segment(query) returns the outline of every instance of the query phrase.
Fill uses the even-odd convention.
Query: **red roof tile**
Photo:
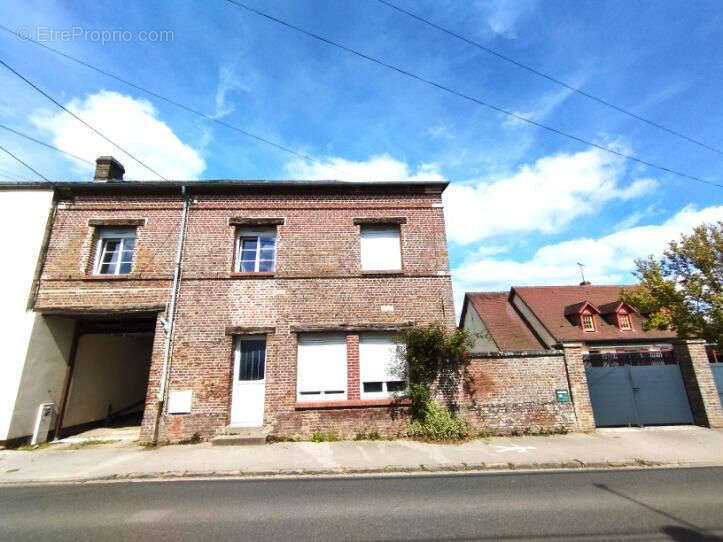
[[[676,334],[672,331],[654,329],[649,331],[643,329],[645,318],[637,312],[630,315],[633,323],[633,329],[624,332],[601,316],[596,317],[596,332],[585,332],[565,315],[565,308],[586,301],[598,307],[607,306],[619,300],[623,286],[600,286],[586,285],[577,286],[512,287],[512,293],[519,295],[551,335],[558,341],[611,341],[663,339],[675,338]]]
[[[509,301],[509,292],[479,292],[466,294],[469,300],[482,320],[492,338],[501,351],[534,351],[543,349],[544,345],[538,340],[519,314]]]

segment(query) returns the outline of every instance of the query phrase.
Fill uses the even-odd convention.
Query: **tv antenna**
[[[585,264],[578,262],[577,263],[578,267],[579,266],[582,279],[582,283],[580,284],[585,284],[586,280],[585,282],[584,270]]]

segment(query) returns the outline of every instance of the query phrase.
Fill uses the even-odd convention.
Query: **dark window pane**
[[[387,391],[392,392],[400,392],[405,390],[406,388],[406,382],[404,381],[388,381],[387,384]]]
[[[261,250],[262,249],[273,249],[273,248],[275,244],[275,239],[270,237],[264,237],[260,239]]]
[[[132,262],[133,256],[133,252],[131,251],[124,250],[122,254],[122,258],[121,261],[124,262]]]
[[[103,255],[103,263],[109,263],[117,261],[119,252],[115,251],[106,251]]]
[[[244,261],[240,262],[240,271],[243,272],[254,272],[255,270],[255,262],[253,261]]]
[[[135,240],[134,238],[127,238],[124,240],[123,249],[126,250],[132,251],[134,250]]]
[[[241,253],[241,259],[244,260],[248,260],[252,261],[256,259],[256,251],[254,250],[243,250]]]
[[[122,274],[127,274],[131,272],[131,263],[121,263],[119,273]]]
[[[112,271],[111,264],[107,264],[103,263],[105,264],[101,264],[99,271],[100,274],[112,274]]]
[[[327,395],[332,394],[343,394],[344,392],[344,390],[334,390],[330,391],[327,391],[323,392]]]
[[[259,271],[262,272],[269,272],[273,271],[273,261],[267,260],[263,260],[259,262]]]
[[[255,252],[256,250],[257,244],[257,240],[255,239],[244,239],[243,238],[241,247],[243,251],[249,250]]]
[[[274,258],[274,251],[272,248],[271,250],[267,249],[261,249],[260,252],[260,259],[271,260],[275,259]]]
[[[383,390],[382,385],[384,384],[381,382],[364,382],[364,393],[382,392]]]
[[[104,242],[104,247],[106,251],[117,251],[119,248],[120,241],[113,239],[109,239]]]
[[[241,355],[239,371],[239,380],[261,380],[264,378],[265,366],[265,348],[266,344],[265,340],[245,340],[241,342]]]

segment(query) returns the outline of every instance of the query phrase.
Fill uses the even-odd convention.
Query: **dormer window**
[[[624,312],[618,312],[618,322],[620,330],[632,330],[632,324],[629,313]]]
[[[581,323],[582,327],[585,332],[595,332],[595,327],[594,316],[589,313],[583,313],[581,316]]]

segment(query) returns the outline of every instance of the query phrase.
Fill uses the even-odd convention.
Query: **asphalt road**
[[[578,472],[560,473],[404,476],[396,477],[177,481],[0,487],[0,536],[4,540],[174,540],[318,540],[577,540],[619,539],[640,540],[722,540],[723,530],[723,468],[698,469]]]

